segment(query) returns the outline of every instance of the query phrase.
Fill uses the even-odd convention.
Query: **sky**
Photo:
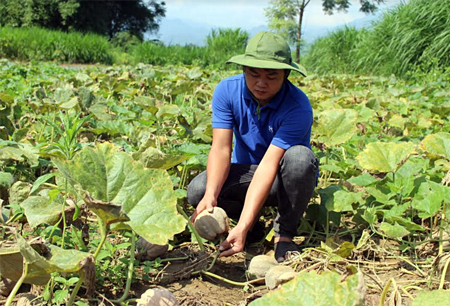
[[[181,19],[194,22],[199,22],[221,27],[233,27],[252,28],[267,24],[267,20],[263,10],[269,6],[269,0],[165,0],[167,10],[165,15],[169,19]],[[352,0],[353,5],[349,8],[348,13],[337,13],[333,15],[325,15],[322,10],[322,0],[311,0],[305,11],[305,25],[323,25],[334,26],[367,16],[359,11],[359,0]],[[401,1],[393,0],[387,0],[385,5],[380,8],[385,8]]]
[[[170,38],[163,36],[172,35],[175,37],[177,28],[175,22],[179,23],[178,28],[180,32],[180,37],[182,32],[187,30],[186,27],[197,26],[203,28],[208,28],[207,34],[213,28],[235,28],[239,27],[244,30],[250,30],[267,26],[268,21],[263,10],[269,6],[269,0],[165,0],[166,6],[166,15],[163,19],[160,30],[160,39],[164,41]],[[340,25],[348,24],[357,20],[373,20],[374,16],[367,15],[363,13],[359,12],[359,0],[351,0],[352,4],[347,13],[336,13],[332,15],[327,15],[323,13],[322,6],[322,0],[311,0],[305,11],[304,20],[304,29],[312,31],[315,29],[332,29]],[[380,6],[380,11],[386,10],[400,3],[403,0],[386,0],[384,4]],[[195,30],[194,28],[191,35],[195,36]],[[190,39],[186,36],[186,40]]]

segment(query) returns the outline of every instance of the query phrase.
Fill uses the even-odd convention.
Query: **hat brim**
[[[268,60],[257,59],[253,57],[249,57],[245,55],[238,55],[231,58],[226,62],[227,64],[234,63],[239,65],[246,66],[254,68],[271,69],[287,69],[299,72],[301,74],[306,77],[307,76],[305,68],[293,62],[291,64],[287,64]]]

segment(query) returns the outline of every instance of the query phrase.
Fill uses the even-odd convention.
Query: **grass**
[[[20,28],[0,27],[0,56],[12,59],[22,60],[53,61],[65,63],[94,63],[113,64],[113,56],[111,50],[111,46],[106,38],[98,35],[90,34],[83,34],[75,32],[67,33],[61,31],[47,30],[34,27],[32,28]]]
[[[106,38],[98,35],[73,32],[66,32],[36,28],[22,28],[0,27],[0,57],[25,61],[52,61],[60,63],[103,64],[109,65],[114,64],[134,64],[141,63],[164,66],[169,65],[194,65],[202,67],[226,68],[225,62],[232,56],[244,52],[245,46],[248,39],[248,33],[239,29],[221,29],[213,30],[206,38],[206,46],[202,47],[193,45],[165,45],[161,43],[150,41],[140,42],[124,35],[110,41]]]
[[[419,68],[426,66],[433,70],[437,68],[444,69],[450,66],[450,18],[450,0],[412,0],[407,3],[403,3],[395,8],[384,13],[380,21],[374,23],[371,28],[358,30],[351,28],[340,29],[323,38],[319,39],[313,44],[304,64],[312,71],[319,73],[329,72],[334,73],[359,73],[369,75],[396,75],[402,77],[406,77]]]

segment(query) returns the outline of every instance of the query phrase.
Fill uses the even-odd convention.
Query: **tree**
[[[132,0],[120,1],[80,1],[80,6],[77,12],[73,17],[72,25],[74,29],[85,32],[92,32],[104,35],[112,38],[119,33],[126,31],[133,35],[142,39],[145,32],[156,32],[159,28],[160,19],[165,16],[165,2],[159,3],[155,1]]]
[[[66,31],[73,30],[96,33],[112,38],[119,33],[126,31],[133,35],[142,39],[145,32],[154,32],[158,30],[161,18],[165,16],[165,3],[152,0],[112,0],[108,1],[62,0],[0,0],[0,26],[23,27],[39,26],[44,28],[55,29]]]
[[[296,47],[296,53],[295,58],[298,63],[300,60],[300,53],[302,34],[302,28],[304,12],[311,0],[270,0],[269,7],[265,9],[266,16],[269,20],[269,28],[284,36],[290,43],[295,43]],[[351,0],[322,0],[323,11],[330,15],[337,11],[341,11],[346,12],[351,4]],[[385,0],[358,0],[361,6],[360,11],[367,13],[373,13],[378,9],[377,5],[385,2]]]

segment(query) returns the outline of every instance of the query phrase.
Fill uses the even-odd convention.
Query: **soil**
[[[251,258],[258,254],[271,254],[272,250],[271,244],[266,241],[265,245],[251,248],[246,251],[229,257],[219,258],[214,262],[216,252],[213,246],[208,246],[205,251],[199,251],[197,244],[186,242],[169,251],[161,257],[160,266],[148,272],[145,268],[149,263],[142,262],[135,267],[136,278],[132,285],[128,299],[136,299],[148,289],[158,287],[166,288],[172,292],[180,305],[199,306],[243,306],[269,292],[264,284],[253,283],[245,285],[249,280],[246,274],[247,267]],[[320,241],[313,247],[304,250],[302,254],[292,258],[288,263],[298,271],[317,271],[334,270],[341,274],[344,279],[351,267],[358,267],[363,274],[365,286],[364,306],[379,305],[383,290],[388,287],[384,305],[409,306],[420,289],[438,289],[440,278],[437,274],[430,278],[433,259],[437,257],[437,244],[422,244],[415,252],[419,259],[412,262],[409,256],[405,256],[400,253],[398,243],[394,241],[371,239],[364,246],[354,250],[349,258],[336,262],[330,261],[324,252],[319,250]],[[125,287],[106,281],[102,286],[96,285],[95,299],[88,300],[84,295],[83,286],[79,293],[81,300],[90,305],[115,305],[110,301],[120,298]],[[28,285],[22,288],[20,294],[16,296],[16,301],[27,294],[42,295],[43,287],[32,288]],[[46,305],[39,297],[32,305]],[[135,300],[131,300],[127,305],[135,305]],[[6,301],[0,297],[0,306]],[[343,241],[334,241],[340,245]],[[301,244],[301,239],[295,241]],[[296,260],[301,257],[301,262]]]
[[[201,273],[195,273],[209,268],[214,258],[215,253],[214,250],[208,250],[204,253],[200,252],[194,245],[188,245],[169,253],[163,257],[171,258],[182,257],[188,255],[189,259],[180,261],[173,261],[167,265],[162,269],[163,273],[154,273],[152,276],[152,286],[145,282],[141,282],[133,286],[133,295],[139,296],[149,288],[157,286],[161,286],[171,291],[175,296],[180,305],[200,306],[203,305],[213,306],[234,305],[245,305],[256,297],[261,296],[268,291],[263,284],[253,284],[249,286],[245,286],[245,282],[250,281],[246,274],[247,266],[251,257],[261,251],[263,248],[254,248],[247,253],[244,252],[230,257],[225,257],[217,258],[214,264],[208,272],[217,276],[215,277]],[[216,278],[221,277],[226,279],[226,281]],[[230,284],[229,281],[237,283],[242,284]]]

